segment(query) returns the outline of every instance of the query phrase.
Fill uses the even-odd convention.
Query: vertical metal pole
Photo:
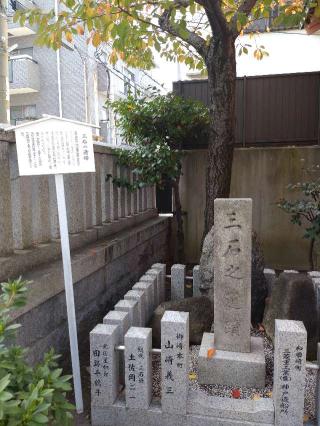
[[[318,365],[317,376],[316,381],[317,379],[316,386],[316,399],[315,404],[316,402],[316,407],[315,412],[316,410],[316,416],[317,426],[320,426],[320,343],[318,343],[317,348],[317,359]]]
[[[69,239],[66,207],[63,174],[59,174],[55,175],[55,179],[57,198],[60,232],[63,265],[65,288],[68,322],[69,335],[71,354],[74,388],[76,407],[78,413],[83,413],[83,403],[79,356],[76,319],[74,300],[73,284],[71,264],[70,248]]]
[[[8,62],[8,35],[7,12],[7,7],[6,0],[0,0],[0,124],[8,124],[10,121],[9,94]]]

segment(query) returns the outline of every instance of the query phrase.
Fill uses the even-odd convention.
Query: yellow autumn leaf
[[[260,49],[256,49],[254,52],[254,56],[257,60],[261,60],[263,57],[262,51]]]
[[[117,62],[118,58],[117,52],[114,50],[113,50],[109,57],[109,59],[110,63],[114,65]]]
[[[90,18],[91,17],[95,16],[96,14],[96,10],[94,8],[88,7],[86,10],[86,16]]]
[[[65,34],[66,39],[70,44],[73,40],[73,37],[71,32],[67,31]]]
[[[273,394],[273,393],[274,392],[270,391],[266,393],[266,396],[270,398],[272,398]]]
[[[98,47],[101,42],[101,37],[99,33],[100,32],[95,32],[92,38],[92,44],[94,47]]]
[[[80,25],[79,24],[76,28],[77,32],[79,35],[83,35],[84,33],[84,28]]]
[[[255,400],[256,401],[261,399],[261,396],[258,394],[253,394],[252,396],[252,400]]]
[[[196,380],[197,378],[197,376],[195,372],[190,372],[189,375],[189,379],[192,380]]]

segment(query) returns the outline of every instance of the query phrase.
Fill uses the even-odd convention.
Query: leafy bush
[[[120,128],[122,136],[131,149],[116,149],[119,165],[130,167],[134,172],[136,179],[133,183],[127,180],[113,176],[113,181],[117,186],[124,186],[132,190],[148,185],[156,185],[161,188],[168,183],[172,186],[175,203],[175,214],[177,225],[178,261],[184,262],[184,240],[182,210],[179,189],[179,182],[182,170],[182,150],[189,141],[195,143],[204,141],[208,136],[209,115],[208,108],[198,101],[183,98],[173,94],[161,95],[156,92],[149,98],[136,98],[130,94],[127,98],[108,103],[117,116],[117,124]]]
[[[60,425],[68,425],[73,417],[71,413],[74,407],[66,400],[66,393],[72,389],[70,383],[71,376],[62,376],[62,369],[57,368],[57,360],[59,356],[52,350],[44,355],[43,361],[34,367],[30,367],[26,361],[27,350],[19,346],[12,345],[15,335],[15,331],[21,326],[17,324],[11,324],[10,313],[13,309],[24,306],[26,302],[27,281],[19,279],[6,282],[1,284],[0,306],[0,426],[35,426],[45,424]]]
[[[320,180],[319,173],[320,169],[319,166],[314,166],[306,170],[307,174],[313,179],[306,182],[300,182],[288,185],[288,189],[292,191],[298,192],[304,197],[292,201],[284,199],[279,200],[277,204],[283,211],[291,215],[291,222],[299,226],[304,227],[305,230],[304,237],[310,240],[309,260],[311,269],[314,270],[314,247],[315,241],[320,240]]]

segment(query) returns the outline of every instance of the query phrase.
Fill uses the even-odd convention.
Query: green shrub
[[[208,108],[198,101],[183,98],[172,93],[160,95],[156,90],[152,96],[137,98],[131,94],[127,98],[108,103],[116,115],[121,134],[125,142],[130,145],[130,149],[119,149],[115,151],[120,165],[129,167],[133,170],[136,179],[133,184],[125,178],[119,178],[110,174],[106,177],[112,178],[115,184],[132,190],[149,185],[156,185],[161,188],[168,183],[172,188],[174,199],[174,213],[177,225],[177,262],[184,263],[184,242],[183,219],[184,212],[182,210],[179,187],[180,178],[182,171],[183,148],[191,141],[195,144],[200,144],[208,139],[209,117]]]
[[[21,325],[11,323],[10,312],[15,309],[24,306],[26,302],[27,281],[19,279],[1,283],[0,306],[0,426],[33,426],[45,424],[60,425],[68,425],[73,417],[71,413],[74,407],[66,400],[66,393],[72,389],[70,382],[71,376],[62,376],[62,369],[57,368],[57,360],[59,356],[52,350],[44,355],[43,361],[34,367],[30,367],[26,361],[27,349],[13,345],[16,331]]]

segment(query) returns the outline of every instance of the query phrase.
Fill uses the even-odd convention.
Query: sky
[[[237,56],[237,76],[244,76],[278,74],[304,72],[320,71],[320,35],[307,35],[304,30],[297,30],[289,32],[264,33],[257,36],[255,41],[249,39],[249,35],[242,36],[242,43],[263,45],[270,55],[265,57],[261,61],[255,60],[252,54]],[[185,65],[181,64],[179,66],[175,63],[169,63],[157,58],[158,66],[152,72],[153,77],[164,85],[169,92],[172,88],[172,82],[191,78],[188,74],[190,72]]]

